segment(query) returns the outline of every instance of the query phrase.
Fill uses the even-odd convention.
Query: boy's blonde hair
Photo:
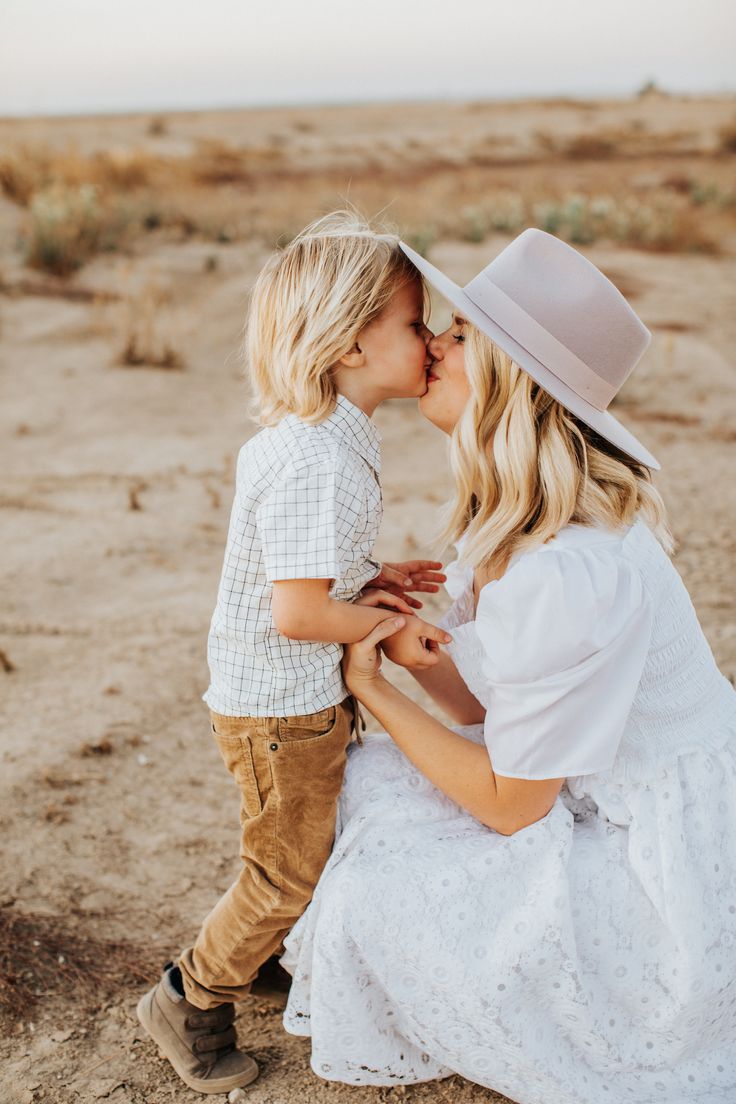
[[[319,423],[334,410],[337,393],[332,370],[342,356],[351,350],[359,333],[380,315],[396,292],[405,284],[422,279],[400,248],[398,236],[372,224],[351,209],[335,211],[311,223],[286,246],[267,261],[254,286],[249,308],[244,346],[246,367],[255,391],[258,421],[263,425],[276,425],[286,414],[295,414],[307,423]]]
[[[449,504],[441,537],[448,544],[467,532],[462,558],[467,564],[494,572],[504,570],[513,554],[539,546],[571,522],[614,529],[632,524],[639,512],[669,554],[674,549],[663,500],[651,482],[650,470],[618,449],[568,411],[475,326],[466,325],[465,368],[472,394],[450,440],[450,455],[456,490]]]

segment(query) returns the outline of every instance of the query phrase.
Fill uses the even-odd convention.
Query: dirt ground
[[[736,237],[734,155],[718,135],[736,113],[735,99],[653,98],[616,104],[418,105],[169,116],[159,137],[146,118],[0,121],[0,150],[74,145],[78,155],[149,145],[170,157],[185,156],[198,136],[262,145],[280,135],[293,169],[218,186],[212,203],[249,210],[256,230],[223,238],[158,230],[93,258],[65,281],[24,265],[28,210],[0,196],[0,507],[4,524],[0,573],[1,801],[0,998],[8,1010],[0,1044],[2,1101],[153,1103],[195,1099],[160,1060],[135,1022],[134,1001],[164,960],[187,942],[237,868],[238,800],[211,741],[201,694],[207,686],[206,636],[221,566],[238,448],[252,432],[238,349],[249,285],[268,251],[272,223],[298,224],[349,197],[372,211],[391,204],[391,217],[410,220],[414,200],[434,219],[430,258],[461,283],[473,276],[517,231],[451,236],[448,204],[519,187],[595,194],[604,183],[629,196],[682,179],[724,199],[694,202],[688,217],[707,225],[713,248],[640,249],[601,238],[580,247],[621,286],[654,334],[652,348],[621,394],[616,410],[663,462],[658,482],[668,503],[678,544],[676,561],[721,668],[732,680],[736,674],[736,614],[733,589],[736,433]],[[262,991],[244,1001],[238,1019],[240,1038],[263,1067],[247,1097],[255,1104],[390,1101],[502,1102],[503,1097],[459,1078],[405,1089],[354,1088],[322,1082],[309,1070],[309,1043],[285,1034],[279,1018],[284,996]],[[437,511],[449,488],[444,441],[409,402],[393,402],[376,413],[383,440],[385,519],[377,554],[390,560],[432,553]],[[156,339],[176,349],[175,367],[122,363],[132,327],[145,312]],[[628,134],[637,119],[650,145],[561,156],[558,145],[582,134]],[[440,595],[426,603],[433,616],[448,604]],[[414,693],[412,679],[397,671],[396,681]]]

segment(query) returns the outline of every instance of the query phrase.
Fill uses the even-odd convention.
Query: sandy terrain
[[[2,380],[0,456],[3,538],[0,622],[2,757],[0,944],[0,998],[26,993],[3,1032],[2,1101],[160,1103],[195,1099],[164,1066],[133,1020],[135,998],[159,963],[187,941],[237,868],[237,797],[210,741],[201,695],[206,686],[206,632],[219,578],[237,450],[251,432],[237,349],[248,288],[274,237],[349,196],[372,211],[390,204],[390,216],[427,245],[436,264],[463,283],[517,232],[456,227],[457,203],[480,204],[511,191],[561,202],[570,194],[671,198],[694,238],[672,239],[663,252],[599,238],[580,247],[620,285],[655,334],[651,351],[618,400],[619,413],[663,461],[660,479],[680,546],[676,560],[723,672],[736,675],[736,620],[733,591],[736,424],[736,237],[734,155],[721,135],[736,116],[735,99],[701,100],[654,96],[623,103],[400,106],[170,116],[157,126],[143,116],[111,119],[0,121],[0,152],[42,145],[88,158],[97,151],[146,149],[159,158],[187,158],[201,138],[273,151],[248,174],[199,189],[196,210],[225,211],[233,231],[224,236],[166,223],[95,256],[65,282],[23,264],[29,211],[9,198],[0,198],[0,340]],[[436,511],[448,489],[443,440],[410,403],[396,402],[376,415],[384,440],[385,520],[378,553],[390,559],[431,552]],[[278,995],[259,992],[241,1006],[239,1033],[263,1068],[249,1095],[254,1104],[396,1100],[490,1102],[503,1098],[459,1079],[406,1089],[355,1089],[323,1083],[308,1070],[309,1043],[282,1032]],[[182,368],[151,367],[168,342]],[[134,330],[145,363],[122,364]],[[606,145],[570,148],[580,136],[609,135]],[[441,595],[426,604],[435,615],[448,603]]]

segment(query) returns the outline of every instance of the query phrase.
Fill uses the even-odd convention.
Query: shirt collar
[[[379,475],[380,472],[380,454],[381,436],[374,422],[359,408],[339,393],[334,410],[321,424],[339,435],[348,445],[356,450]]]

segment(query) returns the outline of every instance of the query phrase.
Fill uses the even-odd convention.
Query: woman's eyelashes
[[[464,335],[461,333],[457,334],[453,334],[452,336],[455,341],[461,344],[464,343],[465,339]]]

